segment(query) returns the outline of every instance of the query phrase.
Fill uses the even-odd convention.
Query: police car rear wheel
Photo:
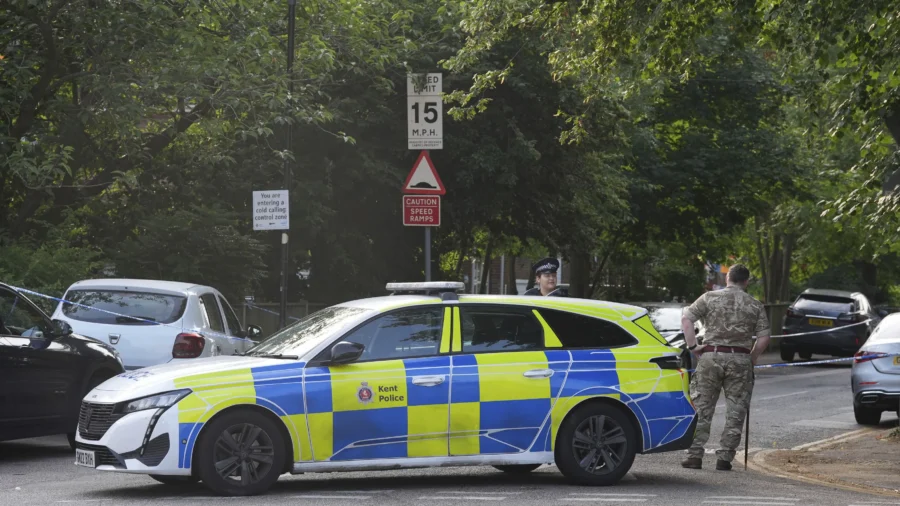
[[[558,434],[556,456],[556,463],[562,474],[575,483],[589,485],[612,485],[619,481],[628,471],[633,463],[637,448],[637,437],[630,419],[621,409],[605,404],[588,404],[574,411],[563,421]]]
[[[526,474],[531,472],[535,470],[541,466],[541,464],[531,464],[527,465],[496,465],[492,467],[506,473],[515,474]]]
[[[263,493],[273,485],[285,468],[286,461],[285,445],[280,431],[273,421],[262,414],[251,410],[241,410],[227,413],[209,423],[201,436],[197,462],[199,478],[213,491],[222,495],[245,496]]]

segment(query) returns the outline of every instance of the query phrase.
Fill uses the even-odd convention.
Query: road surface
[[[718,410],[703,471],[681,469],[682,452],[637,457],[632,470],[618,487],[590,488],[569,485],[553,466],[545,466],[528,476],[510,476],[488,467],[453,468],[283,476],[267,495],[253,498],[216,498],[200,485],[177,488],[158,484],[147,476],[103,473],[73,466],[73,457],[63,436],[0,443],[0,505],[47,505],[62,504],[109,505],[132,504],[165,505],[204,504],[220,501],[244,506],[290,504],[341,506],[375,504],[419,505],[424,504],[447,505],[481,503],[501,506],[586,504],[656,505],[670,504],[803,506],[900,504],[898,500],[794,482],[743,469],[741,454],[732,472],[715,471],[715,452],[725,413]],[[790,448],[862,428],[854,423],[851,402],[849,364],[842,364],[758,370],[752,407],[750,453],[764,449]],[[884,414],[882,426],[897,425],[896,414]]]

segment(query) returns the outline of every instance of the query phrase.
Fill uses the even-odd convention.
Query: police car
[[[447,466],[489,465],[507,473],[527,473],[544,464],[554,464],[573,483],[610,486],[626,474],[636,455],[684,449],[690,445],[696,421],[679,355],[655,330],[645,309],[614,303],[568,298],[461,295],[462,283],[389,283],[393,295],[347,302],[324,309],[276,333],[241,356],[225,356],[151,367],[113,377],[87,394],[78,420],[76,464],[100,470],[147,474],[163,483],[201,481],[213,491],[225,495],[252,495],[267,491],[281,474]]]

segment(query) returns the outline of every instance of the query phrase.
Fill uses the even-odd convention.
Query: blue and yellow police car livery
[[[679,350],[669,347],[651,324],[644,308],[583,299],[461,295],[458,283],[403,283],[387,285],[394,295],[349,302],[321,310],[270,337],[242,356],[218,357],[133,371],[114,377],[90,392],[83,401],[77,435],[76,464],[101,470],[149,474],[163,483],[200,480],[220,494],[246,495],[264,492],[284,473],[469,465],[491,465],[505,472],[528,472],[544,464],[555,464],[566,477],[577,483],[604,485],[615,483],[628,471],[636,454],[687,449],[694,433],[695,411],[689,399],[687,373],[680,367]]]

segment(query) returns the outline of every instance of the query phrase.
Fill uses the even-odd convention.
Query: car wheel
[[[151,473],[150,477],[158,482],[166,485],[179,486],[195,484],[199,482],[199,478],[195,476],[175,476],[153,475]]]
[[[805,352],[801,352],[800,354],[799,352],[799,357],[804,360],[808,360],[812,358],[812,353]]]
[[[269,489],[284,471],[287,458],[285,444],[279,427],[265,415],[251,410],[237,410],[225,414],[209,423],[201,434],[196,459],[198,476],[212,491],[220,495],[237,496],[257,495]]]
[[[794,360],[794,356],[795,352],[792,348],[782,346],[780,350],[780,355],[782,360],[787,362],[791,362]]]
[[[861,425],[879,425],[881,418],[881,410],[862,407],[854,404],[854,413],[856,422]]]
[[[565,477],[576,484],[603,486],[615,484],[628,472],[633,463],[637,449],[637,439],[635,430],[629,417],[619,408],[605,404],[591,403],[576,409],[561,424],[558,435],[555,455],[556,465]]]
[[[527,474],[539,468],[542,464],[530,464],[526,465],[497,465],[492,467],[506,473],[513,474]]]

